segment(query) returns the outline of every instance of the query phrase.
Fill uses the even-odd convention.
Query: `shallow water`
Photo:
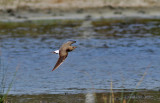
[[[159,76],[160,72],[160,63],[159,65],[160,57],[160,33],[159,29],[160,25],[160,20],[154,20],[111,20],[111,21],[107,19],[102,21],[100,20],[95,21],[71,22],[65,22],[65,26],[62,22],[59,24],[55,24],[50,22],[44,23],[30,22],[25,25],[22,23],[18,23],[8,27],[9,24],[2,23],[0,35],[1,51],[1,60],[3,65],[1,67],[1,79],[5,68],[6,76],[6,80],[5,89],[6,91],[12,79],[18,64],[18,70],[15,81],[9,94],[19,95],[24,94],[46,94],[81,93],[88,93],[88,91],[100,92],[104,92],[111,87],[110,84],[112,80],[113,85],[113,89],[154,89],[159,90],[160,82]],[[78,48],[77,47],[75,51],[71,52],[66,60],[59,68],[52,72],[51,71],[55,64],[59,56],[50,52],[57,49],[61,46],[60,45],[70,39],[76,40],[78,42],[75,44]]]

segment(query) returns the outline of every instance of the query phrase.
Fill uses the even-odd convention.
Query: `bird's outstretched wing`
[[[68,55],[64,56],[60,56],[57,62],[52,70],[53,71],[59,67],[63,62],[66,58],[67,56]]]

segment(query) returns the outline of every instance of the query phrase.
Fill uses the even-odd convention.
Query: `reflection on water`
[[[95,94],[93,93],[87,93],[85,96],[85,103],[95,103]]]
[[[148,68],[147,74],[141,84],[137,89],[154,89],[159,87],[160,83],[159,75],[160,73],[160,67],[159,63],[160,59],[160,39],[159,32],[160,23],[159,21],[151,20],[123,21],[114,21],[105,20],[101,21],[87,21],[87,23],[79,22],[73,23],[75,22],[60,23],[58,26],[58,23],[50,22],[48,25],[44,23],[35,23],[30,22],[25,25],[22,23],[15,23],[8,27],[7,24],[2,24],[0,33],[1,53],[1,57],[4,64],[7,68],[6,85],[11,79],[15,71],[17,65],[20,64],[20,69],[18,70],[17,77],[10,93],[11,94],[50,94],[73,93],[88,93],[87,90],[93,89],[97,92],[104,92],[104,90],[110,88],[110,82],[113,81],[113,89],[134,89],[146,70]],[[58,55],[52,54],[50,52],[58,49],[61,44],[69,39],[73,39],[78,42],[74,45],[78,46],[75,51],[70,53],[67,59],[58,69],[53,72],[50,72],[58,59]],[[95,101],[92,94],[88,94],[85,98],[91,98],[85,100],[86,102]]]

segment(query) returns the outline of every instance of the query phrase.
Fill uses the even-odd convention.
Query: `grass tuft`
[[[0,95],[0,103],[7,103],[7,98],[8,94],[11,89],[13,84],[16,77],[17,72],[19,68],[19,64],[16,68],[16,72],[15,72],[11,81],[8,86],[7,91],[5,91],[6,85],[6,79],[7,75],[8,65],[6,68],[2,62],[1,53],[0,51],[0,71],[2,71],[1,74],[2,72],[1,76],[0,80],[1,78],[1,83],[0,88],[1,86]]]

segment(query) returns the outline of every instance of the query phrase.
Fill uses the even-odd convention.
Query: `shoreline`
[[[106,7],[88,8],[83,8],[65,9],[26,9],[11,9],[1,10],[0,13],[0,21],[3,22],[21,22],[25,21],[42,20],[63,20],[72,19],[76,20],[77,19],[86,20],[105,19],[113,19],[132,18],[148,18],[159,19],[160,17],[160,12],[159,14],[160,8],[160,7],[122,7],[118,7],[104,6]]]
[[[90,91],[86,93],[78,93],[74,94],[70,93],[54,94],[32,94],[14,95],[8,95],[8,102],[13,102],[13,101],[17,103],[21,103],[23,100],[23,103],[30,103],[34,102],[39,103],[43,102],[47,103],[54,102],[59,102],[59,103],[68,101],[71,102],[71,103],[76,101],[76,103],[85,103],[85,101],[89,101],[86,103],[95,103],[96,100],[98,103],[107,102],[112,95],[112,100],[116,101],[114,102],[119,102],[123,100],[127,100],[126,101],[130,100],[132,101],[137,100],[141,102],[146,103],[147,100],[149,103],[154,102],[158,103],[159,102],[159,98],[156,95],[160,93],[157,91],[145,91],[147,90],[141,91],[129,92],[122,91],[120,92],[112,92],[109,90],[111,92],[106,92],[98,93],[92,92]],[[108,98],[108,100],[106,99],[104,98]]]
[[[53,92],[46,93],[48,92],[31,93],[27,92],[29,93],[17,93],[19,92],[15,93],[12,91],[10,91],[9,95],[12,95],[10,96],[15,95],[15,96],[18,95],[16,96],[21,95],[43,95],[41,94],[50,95],[54,95],[61,94],[59,95],[66,94],[85,94],[89,92],[93,92],[94,90],[94,93],[110,93],[110,89],[97,89],[93,90],[87,89],[82,89],[76,90],[78,89],[73,89],[73,91],[70,91],[69,89],[67,90],[56,90]],[[121,92],[128,93],[137,92],[141,93],[146,92],[159,92],[160,90],[156,88],[157,89],[111,89],[115,92],[113,93],[123,93]]]

